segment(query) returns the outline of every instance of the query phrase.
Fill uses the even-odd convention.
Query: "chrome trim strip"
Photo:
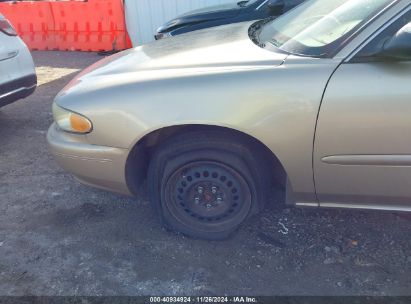
[[[22,91],[29,90],[36,88],[37,85],[32,85],[34,86],[26,87],[22,87],[18,89],[14,90],[2,95],[0,95],[0,99],[3,99],[4,98],[12,95]]]
[[[268,2],[270,0],[266,0],[260,4],[255,10],[258,10]]]
[[[318,203],[304,202],[300,202],[302,203],[297,203],[294,205],[301,207],[313,207],[317,208],[319,207]]]
[[[107,159],[101,158],[97,158],[81,156],[66,154],[58,152],[55,152],[54,155],[61,157],[75,160],[88,161],[103,163],[111,163],[115,162],[111,159],[105,158]]]
[[[336,203],[322,203],[321,202],[320,207],[327,208],[334,208],[355,209],[373,210],[394,211],[400,211],[411,212],[411,204],[410,207],[406,207],[393,205],[365,205],[357,204],[359,205],[354,204]]]
[[[333,156],[328,156],[321,159],[323,163],[335,165],[365,166],[363,165],[370,166],[411,166],[411,155],[337,155]]]

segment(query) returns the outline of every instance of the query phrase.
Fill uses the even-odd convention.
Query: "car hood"
[[[241,23],[203,30],[159,41],[136,48],[128,50],[106,58],[89,67],[82,72],[60,93],[65,94],[73,90],[92,90],[101,87],[114,86],[120,84],[143,82],[156,79],[175,78],[179,76],[202,73],[211,73],[223,71],[234,71],[240,69],[272,68],[283,63],[287,55],[285,54],[268,51],[259,47],[252,42],[248,36],[248,29],[252,22]]]
[[[230,3],[228,4],[224,4],[220,5],[210,6],[199,9],[193,10],[189,12],[182,15],[182,16],[186,16],[194,14],[210,13],[217,12],[225,11],[226,10],[241,9],[241,7],[236,4],[238,3]]]
[[[200,9],[194,10],[187,13],[179,16],[168,22],[159,28],[158,28],[157,32],[162,33],[168,32],[177,28],[192,24],[200,23],[213,20],[232,18],[236,17],[240,13],[241,9],[235,2],[231,4],[221,5],[207,7]]]

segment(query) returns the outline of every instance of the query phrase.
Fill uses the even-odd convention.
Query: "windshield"
[[[245,7],[247,7],[256,3],[262,0],[250,0],[248,1],[242,1],[238,2],[238,6]]]
[[[330,57],[333,52],[339,47],[344,40],[362,25],[372,18],[385,7],[395,1],[391,0],[309,0],[283,16],[265,25],[260,35],[259,39],[261,43],[274,45],[277,48],[289,53],[306,56],[321,57]]]

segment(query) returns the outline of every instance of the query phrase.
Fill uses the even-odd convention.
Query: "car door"
[[[372,55],[382,48],[383,44],[400,29],[411,21],[411,13],[407,11],[384,29],[353,57],[339,67],[330,80],[324,96],[318,119],[314,150],[314,173],[317,195],[321,206],[336,207],[350,207],[401,210],[411,210],[411,61],[390,61]]]

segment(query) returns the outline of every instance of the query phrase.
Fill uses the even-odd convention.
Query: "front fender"
[[[116,87],[112,81],[107,89],[101,84],[100,89],[82,97],[88,102],[83,103],[77,102],[74,110],[89,117],[93,123],[94,131],[86,136],[91,144],[122,148],[131,150],[135,144],[151,132],[167,127],[179,125],[210,125],[234,129],[257,139],[269,148],[280,161],[287,173],[296,201],[316,202],[313,177],[312,156],[316,120],[325,86],[336,65],[328,60],[317,61],[310,64],[297,60],[277,67],[261,65],[257,66],[217,68],[213,67],[198,69],[189,74],[166,70],[162,71],[162,80],[150,78],[151,72],[145,72],[144,81],[135,83],[124,81],[127,77],[122,74],[122,80]],[[173,77],[166,78],[167,73],[172,73]]]

